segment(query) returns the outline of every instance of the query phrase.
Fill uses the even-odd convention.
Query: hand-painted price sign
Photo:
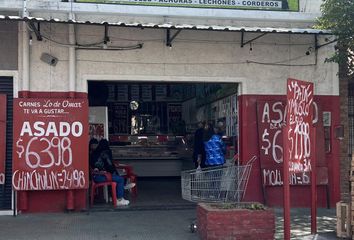
[[[86,99],[15,99],[14,104],[14,146],[13,154],[14,158],[12,183],[15,190],[49,190],[72,189],[83,189],[88,188],[88,149],[86,148],[88,141],[88,104]]]
[[[272,101],[257,101],[257,121],[259,136],[258,135],[260,161],[263,186],[282,186],[284,181],[284,177],[282,173],[283,163],[283,129],[286,125],[285,101]],[[305,173],[293,173],[290,175],[289,182],[292,185],[302,185],[310,183],[310,178],[308,173],[304,172]]]
[[[258,101],[257,104],[257,120],[259,135],[260,152],[260,156],[264,159],[262,162],[264,167],[272,166],[276,163],[282,163],[283,161],[282,131],[283,126],[285,126],[286,122],[284,110],[285,108],[285,101]]]
[[[288,79],[287,86],[287,121],[286,132],[287,150],[284,155],[289,161],[289,172],[311,172],[311,144],[311,140],[310,131],[312,127],[313,115],[313,100],[314,94],[313,87],[313,83],[306,82],[292,79]]]

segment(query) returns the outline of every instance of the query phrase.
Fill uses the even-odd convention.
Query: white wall
[[[299,12],[273,11],[258,11],[244,10],[201,8],[154,7],[152,6],[135,6],[129,5],[107,4],[81,3],[62,2],[59,0],[26,0],[26,8],[29,16],[34,16],[46,18],[50,18],[67,19],[67,13],[71,12],[75,14],[78,20],[100,22],[104,21],[113,22],[139,22],[163,24],[161,23],[184,24],[229,25],[234,26],[291,27],[297,26],[298,27],[311,27],[315,21],[316,17],[320,16],[320,6],[323,0],[299,0]],[[24,4],[23,0],[4,0],[0,2],[0,10],[8,10],[22,12]]]
[[[0,22],[0,70],[17,70],[18,68],[18,38],[17,23],[14,23]]]
[[[325,58],[333,52],[333,45],[328,45],[319,49],[316,64],[316,55],[313,51],[308,57],[305,53],[309,47],[314,47],[314,35],[268,34],[252,43],[252,52],[249,44],[242,48],[240,46],[241,33],[183,30],[174,41],[172,49],[165,46],[165,31],[160,29],[140,29],[109,27],[109,35],[113,46],[125,46],[144,43],[143,49],[126,51],[84,50],[77,50],[77,74],[76,91],[87,92],[87,80],[145,80],[149,81],[160,80],[189,81],[215,81],[238,82],[242,83],[242,94],[284,94],[286,79],[290,77],[306,80],[314,81],[316,89],[316,94],[333,95],[338,95],[338,81],[336,64],[324,63]],[[39,42],[34,40],[31,48],[30,79],[31,91],[68,91],[68,48],[46,40]],[[100,42],[103,38],[104,26],[95,26],[81,25],[76,27],[77,42],[82,43]],[[67,42],[68,25],[64,24],[41,24],[41,30],[42,34],[56,41]],[[58,64],[54,67],[40,61],[40,56],[44,51],[51,54],[59,59]],[[245,40],[253,38],[260,34],[252,33],[245,33]],[[325,36],[319,36],[319,43],[325,43]],[[283,65],[264,65],[274,63]]]
[[[98,107],[91,107],[93,106],[89,107],[89,123],[98,124],[103,124],[104,126],[104,137],[105,139],[109,139],[109,135],[108,116],[108,111],[107,107],[100,106]],[[98,140],[100,140],[99,138]]]

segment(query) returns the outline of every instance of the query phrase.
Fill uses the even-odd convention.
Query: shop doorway
[[[12,144],[13,114],[13,79],[10,77],[0,77],[0,210],[12,210]]]
[[[199,121],[218,123],[222,122],[224,127],[224,135],[223,139],[227,145],[226,158],[230,159],[237,153],[238,135],[238,105],[237,101],[238,83],[226,83],[186,82],[180,83],[170,82],[108,81],[88,81],[88,94],[90,110],[89,120],[90,124],[90,138],[108,138],[112,151],[114,160],[132,167],[138,178],[138,193],[130,207],[134,208],[155,207],[159,206],[168,207],[190,206],[194,204],[181,199],[180,171],[194,169],[193,157],[193,138]]]

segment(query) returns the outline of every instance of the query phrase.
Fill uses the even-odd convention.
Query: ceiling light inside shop
[[[104,41],[103,45],[103,49],[107,49],[108,48],[107,43],[107,41]]]

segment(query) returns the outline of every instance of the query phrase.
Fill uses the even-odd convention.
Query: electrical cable
[[[42,37],[47,40],[56,44],[67,47],[74,47],[79,50],[111,50],[116,51],[131,50],[140,49],[144,46],[142,43],[132,46],[123,47],[119,46],[110,46],[109,48],[105,49],[101,45],[107,41],[105,39],[99,42],[84,44],[72,44],[62,43],[51,38],[41,34]],[[250,64],[248,63],[264,65],[285,66],[314,66],[317,64],[287,64],[283,63],[299,59],[306,56],[299,56],[292,59],[288,59],[283,61],[273,62],[271,63],[246,60],[246,62],[232,63],[225,63],[227,62],[221,63],[187,63],[190,65],[211,64],[215,65],[220,64]],[[206,42],[215,43],[215,41],[203,40],[198,40],[198,42]],[[34,31],[29,24],[26,24],[30,31]],[[183,65],[186,63],[166,63],[169,64],[174,64]],[[165,63],[149,63],[152,64],[167,64]],[[307,44],[298,44],[301,45],[309,45]],[[284,45],[291,45],[289,44],[282,44]],[[128,40],[127,38],[123,40]],[[226,41],[222,41],[225,43]],[[185,40],[180,41],[182,42]],[[118,39],[120,38],[115,38]]]
[[[105,40],[104,40],[97,42],[85,44],[77,44],[79,43],[73,44],[63,43],[55,40],[42,34],[40,35],[47,40],[62,46],[67,47],[74,47],[78,49],[97,50],[102,49],[100,48],[108,49],[100,45],[105,44]],[[177,42],[200,43],[224,44],[239,44],[238,42],[232,41],[226,41],[204,40],[199,40],[183,39],[179,39],[175,41]],[[114,50],[127,50],[138,49],[142,48],[142,44],[138,44],[136,45],[127,47],[115,46],[110,46],[109,49]],[[257,46],[258,45],[272,45],[276,46],[276,45],[280,46],[285,45],[296,45],[298,46],[309,45],[309,43],[292,44],[286,43],[272,43],[258,42]],[[110,39],[114,39],[126,41],[133,41],[137,42],[137,40],[135,39],[119,38],[114,37],[110,37]],[[162,39],[146,39],[145,41],[156,42],[160,42],[164,40]],[[32,32],[34,31],[28,23],[27,26]],[[96,48],[89,48],[91,47],[98,47]],[[92,36],[98,36],[96,35],[89,35]],[[141,39],[139,42],[142,41]]]
[[[115,47],[110,46],[109,48],[93,47],[77,47],[77,50],[101,50],[118,51],[130,50],[141,49],[143,46],[143,44],[136,44],[138,45],[123,47]]]
[[[103,40],[99,42],[84,44],[73,44],[63,43],[55,40],[42,34],[41,33],[42,38],[43,38],[58,45],[60,45],[66,47],[74,47],[78,49],[95,50],[102,50],[104,46],[100,46],[106,42],[106,39]],[[108,48],[103,50],[119,50],[123,51],[124,50],[128,50],[141,49],[143,45],[144,44],[140,43],[133,46],[121,47],[123,46],[111,46]],[[34,31],[27,23],[27,27],[33,32]]]
[[[295,66],[316,66],[316,64],[315,63],[305,64],[287,64],[284,62],[288,62],[300,59],[304,57],[307,57],[307,55],[303,55],[289,59],[275,62],[270,62],[272,63],[254,61],[250,60],[247,60],[247,63],[257,64],[261,65],[265,65],[282,66],[290,66],[288,67]]]
[[[92,50],[128,50],[141,49],[143,45],[142,43],[137,44],[132,46],[123,47],[121,46],[110,46],[109,48],[105,48],[102,46],[100,46],[106,42],[104,40],[100,42],[87,44],[68,44],[59,42],[47,37],[42,35],[43,38],[56,44],[63,46],[70,47],[74,47],[78,49]]]
[[[133,64],[152,65],[236,65],[247,64],[247,62],[236,62],[224,63],[226,62],[218,63],[209,63],[205,62],[199,63],[178,63],[156,62],[150,62],[146,63],[142,62],[132,62],[134,61],[128,62],[117,61],[105,60],[96,60],[82,59],[78,59],[78,61],[89,62],[100,62],[109,63],[128,64]]]
[[[235,44],[239,44],[242,42],[234,41],[228,41],[208,40],[199,40],[184,38],[179,38],[174,41],[177,42],[197,43],[201,43],[222,44],[229,44],[233,45]],[[160,38],[152,39],[133,39],[125,38],[110,36],[110,39],[113,40],[129,41],[140,42],[144,41],[145,42],[162,42],[165,40]],[[311,43],[295,43],[291,44],[287,43],[270,43],[259,41],[258,40],[257,45],[276,45],[280,46],[284,45],[301,46],[311,45]],[[101,44],[105,41],[103,40],[104,41],[94,43],[84,44],[79,44],[77,45],[84,46],[91,46]],[[95,37],[99,36],[96,34],[84,34],[81,36]],[[56,44],[61,44],[67,46],[67,44],[63,43],[58,43]],[[32,31],[33,31],[30,27],[28,28]],[[53,41],[55,40],[51,39],[49,39]],[[45,37],[48,38],[50,37]]]
[[[43,38],[54,43],[62,46],[71,47],[83,47],[98,46],[104,43],[103,39],[101,42],[100,42],[84,44],[74,44],[62,43],[52,39],[43,35],[42,36]]]
[[[224,40],[206,40],[198,39],[200,40],[178,37],[180,38],[173,40],[176,42],[206,43],[219,44],[241,44],[241,42],[233,40],[228,40],[230,41]],[[144,39],[138,39],[140,40],[134,39],[124,38],[112,36],[110,36],[110,39],[114,40],[129,41],[134,41],[155,42],[160,42],[165,40],[160,38]],[[303,46],[311,45],[312,43],[313,42],[303,43],[291,43],[293,44],[285,43],[270,43],[261,41],[257,41],[257,45],[280,45]],[[98,35],[96,34],[83,34],[84,36],[95,37]]]
[[[288,64],[276,63],[272,63],[260,62],[247,60],[247,63],[249,63],[263,65],[279,66],[286,66],[290,67],[301,66],[316,66],[316,64],[312,63],[314,64]]]
[[[47,40],[62,46],[70,47],[83,46],[95,46],[103,43],[105,41],[103,40],[99,42],[84,44],[74,44],[62,43],[53,39],[42,34],[41,33],[42,38],[46,39]],[[33,32],[34,32],[34,28],[33,30],[32,27],[27,23],[26,25],[29,30]]]
[[[241,42],[235,41],[225,41],[205,40],[196,40],[183,38],[179,38],[174,40],[174,42],[193,43],[201,43],[220,44],[226,44],[235,45],[241,44]],[[256,45],[261,45],[288,46],[288,45],[295,46],[307,46],[312,44],[312,42],[306,43],[297,43],[293,44],[287,43],[270,43],[259,41],[258,41]],[[137,41],[136,39],[132,39],[122,38],[112,36],[110,37],[112,40],[131,41]],[[162,42],[165,40],[163,39],[141,39],[138,41],[151,42]],[[88,35],[84,34],[87,36],[98,36],[96,35]]]
[[[232,65],[253,64],[267,65],[274,66],[285,66],[289,67],[296,66],[314,66],[317,64],[286,64],[281,62],[283,62],[295,60],[306,56],[299,56],[292,59],[284,61],[273,62],[269,63],[265,62],[259,62],[255,61],[247,60],[244,62],[213,62],[215,63],[209,62],[189,63],[179,63],[153,62],[146,63],[138,62],[125,62],[117,61],[103,60],[105,61],[99,60],[92,60],[78,59],[78,61],[89,62],[104,62],[108,63],[129,64],[134,64],[155,65]]]

